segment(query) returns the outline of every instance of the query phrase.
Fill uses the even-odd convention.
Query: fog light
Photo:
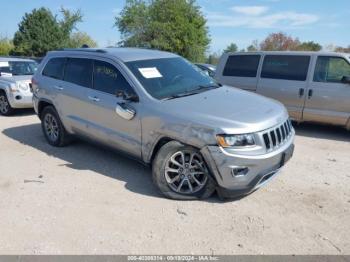
[[[231,173],[233,177],[239,177],[244,176],[249,172],[249,168],[247,167],[235,167],[237,168],[232,168]]]
[[[18,95],[14,98],[17,100],[21,100],[23,98],[19,95]]]

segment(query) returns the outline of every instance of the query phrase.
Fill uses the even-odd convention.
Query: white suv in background
[[[13,113],[16,108],[33,108],[32,94],[30,88],[32,75],[34,74],[37,69],[38,64],[33,60],[14,58],[4,57],[0,57],[0,114],[7,116]]]

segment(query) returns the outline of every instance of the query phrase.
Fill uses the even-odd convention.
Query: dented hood
[[[211,90],[198,94],[170,100],[162,102],[162,111],[173,116],[176,120],[180,118],[192,124],[200,125],[214,129],[219,132],[235,134],[244,133],[250,133],[264,130],[281,123],[288,118],[288,114],[284,106],[280,103],[274,100],[246,91],[226,86]]]

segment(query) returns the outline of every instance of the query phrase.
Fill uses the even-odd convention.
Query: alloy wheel
[[[59,136],[59,127],[56,119],[53,115],[48,113],[48,114],[45,115],[44,120],[44,125],[47,136],[50,140],[54,142],[57,141],[57,140]]]
[[[208,177],[208,171],[204,162],[200,154],[195,152],[187,151],[178,151],[169,158],[166,163],[165,170],[165,178],[170,188],[174,191],[178,193],[187,194],[191,194],[195,193],[199,191],[205,187]]]
[[[4,114],[7,114],[9,110],[9,104],[6,97],[4,95],[0,95],[0,112]]]

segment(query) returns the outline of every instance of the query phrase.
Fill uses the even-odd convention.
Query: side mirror
[[[346,84],[350,84],[350,76],[343,76],[342,80],[341,81],[341,82]]]
[[[134,102],[139,102],[139,98],[138,97],[134,92],[130,93],[126,93],[126,92],[122,90],[118,90],[116,93],[116,97],[120,97],[127,101]]]
[[[129,105],[125,103],[117,103],[116,112],[119,116],[127,120],[129,120],[133,119],[136,114],[136,111]]]

